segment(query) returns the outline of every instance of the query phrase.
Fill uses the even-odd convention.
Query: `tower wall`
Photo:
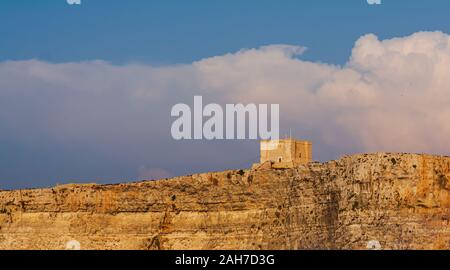
[[[287,139],[283,140],[271,140],[261,141],[260,163],[270,161],[281,166],[287,165],[284,167],[291,167],[300,164],[306,164],[312,161],[312,143],[307,141],[300,141],[292,139]]]

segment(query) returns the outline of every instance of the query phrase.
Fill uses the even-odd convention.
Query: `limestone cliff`
[[[251,170],[201,174],[164,180],[112,185],[67,185],[44,189],[0,191],[0,249],[64,249],[70,240],[77,240],[81,245],[81,249],[366,249],[368,241],[375,240],[384,249],[450,249],[450,157],[407,154],[390,154],[380,153],[344,157],[340,160],[323,163],[313,163],[293,169],[277,170],[263,167]]]

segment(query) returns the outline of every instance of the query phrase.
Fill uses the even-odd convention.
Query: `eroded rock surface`
[[[201,174],[164,180],[112,185],[67,185],[44,189],[0,191],[0,249],[65,249],[68,243],[79,243],[82,249],[366,249],[380,245],[382,249],[450,249],[450,158],[424,155],[379,153],[344,157],[340,160],[323,163],[313,163],[293,169],[276,170],[265,167],[253,170]]]

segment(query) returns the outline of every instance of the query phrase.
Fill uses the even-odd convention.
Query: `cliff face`
[[[113,185],[66,185],[47,189],[0,191],[0,249],[64,249],[68,241],[75,240],[81,244],[81,249],[366,249],[368,243],[379,243],[383,249],[450,249],[450,158],[424,155],[379,153],[381,154],[357,155],[322,164],[314,163],[294,169],[276,170],[262,167],[254,170],[208,173],[165,180]]]

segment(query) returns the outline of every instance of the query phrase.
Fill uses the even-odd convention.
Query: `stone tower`
[[[267,140],[261,141],[260,154],[260,164],[270,161],[272,163],[272,167],[277,168],[292,168],[298,165],[302,164],[306,164],[312,161],[312,143],[308,141],[304,141],[296,140],[291,138],[289,139],[271,140]]]

